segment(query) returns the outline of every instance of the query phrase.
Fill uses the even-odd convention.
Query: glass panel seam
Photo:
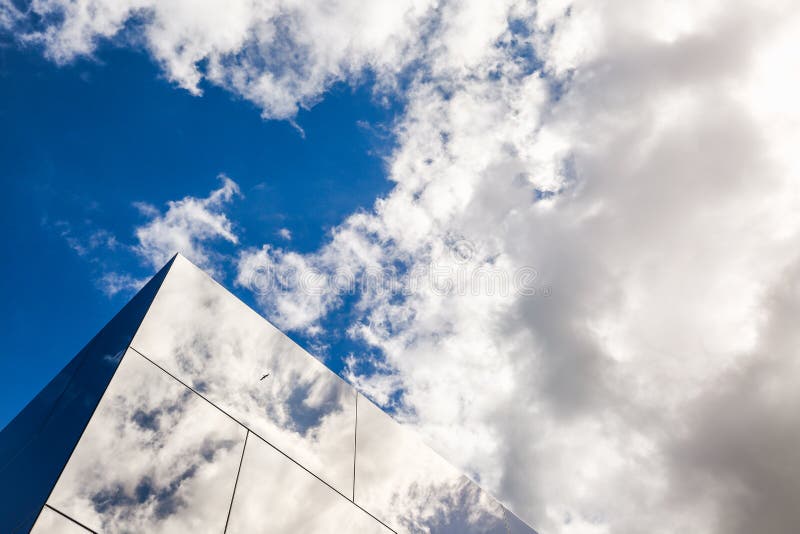
[[[70,451],[66,461],[59,471],[59,473],[54,482],[39,512],[46,506],[53,508],[47,504],[64,472],[87,429],[104,398],[120,364],[121,364],[127,353],[127,348],[121,351],[122,356],[120,357],[113,374],[110,377],[97,401],[83,427],[78,438]],[[18,533],[19,527],[13,531]]]
[[[46,415],[36,429],[31,437],[22,448],[19,449],[10,460],[3,465],[0,469],[4,469],[8,465],[15,460],[18,455],[38,436],[49,421],[60,402],[63,396],[72,384],[75,378],[82,369],[84,365],[89,358],[89,353],[85,351],[97,337],[102,333],[103,329],[114,321],[114,320],[122,311],[121,309],[98,333],[95,337],[94,337],[79,351],[78,356],[81,356],[76,368],[70,373],[69,378],[52,404]],[[153,297],[150,301],[138,325],[136,325],[136,329],[130,339],[132,340],[143,322],[158,292],[157,288]],[[129,344],[120,352],[124,353],[129,348]],[[45,388],[50,384],[45,384]],[[68,366],[71,362],[67,362]],[[23,409],[27,408],[27,404]]]
[[[192,392],[236,423],[251,432],[254,432],[229,413],[210,400],[201,393],[191,386],[154,361],[131,345],[129,348],[160,370]]]
[[[332,489],[337,493],[352,503],[353,501],[326,481],[300,463],[268,440],[220,407],[193,388],[149,358],[134,348],[135,347],[129,347],[135,352],[140,355],[163,372],[178,382],[228,417],[235,422],[266,443],[271,447]]]
[[[159,293],[171,270],[178,255],[176,252],[163,268],[155,274],[153,278],[157,277],[162,271],[166,270],[158,285],[154,291],[152,297],[148,303],[145,311],[135,328],[132,335],[129,339],[128,348],[132,348],[131,344],[135,339],[142,325],[146,319]]]
[[[250,430],[246,428],[246,434],[244,443],[242,453],[239,464],[232,494],[223,534],[227,532],[228,525],[230,520],[231,513],[235,498],[236,492],[237,487],[245,453]]]
[[[267,444],[275,450],[328,487],[351,504],[357,507],[361,510],[393,532],[397,532],[395,530],[349,498],[323,479],[300,463],[243,423],[221,408],[192,387],[184,382],[142,353],[131,345],[129,348],[160,370],[198,396],[248,431],[248,435],[252,434]]]
[[[61,511],[49,504],[45,503],[42,509],[48,508],[54,512],[65,518],[73,523],[94,534],[98,534],[97,532],[85,525],[69,515]]]
[[[373,519],[393,532],[397,532],[395,530],[362,507],[353,501],[322,479],[295,460],[276,447],[270,442],[251,430],[250,431],[253,435],[271,447],[276,451],[288,459],[293,463],[305,471],[333,491],[340,497],[345,499],[349,504],[354,506],[361,510]]]

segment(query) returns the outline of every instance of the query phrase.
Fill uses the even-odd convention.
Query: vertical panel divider
[[[225,527],[223,533],[227,532],[228,525],[235,497],[236,489],[243,462],[244,456],[246,449],[248,438],[249,438],[250,430],[246,428],[246,434],[242,453],[239,464],[235,481],[228,512],[226,519]]]

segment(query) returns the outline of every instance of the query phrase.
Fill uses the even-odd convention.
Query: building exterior
[[[523,534],[534,531],[358,392],[179,254],[170,261],[0,433],[0,532],[68,533],[105,532],[206,533],[378,533],[403,532]]]

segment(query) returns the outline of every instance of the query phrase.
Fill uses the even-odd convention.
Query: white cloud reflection
[[[155,300],[132,342],[131,346],[189,385],[249,428],[299,462],[345,495],[352,495],[354,434],[355,430],[355,391],[323,365],[180,255],[175,261]]]
[[[278,534],[341,532],[389,534],[390,530],[326,486],[319,482],[314,476],[299,468],[290,460],[257,437],[249,435],[227,532],[247,534],[254,532],[267,532]]]
[[[245,438],[246,430],[133,351],[127,351],[105,394],[48,500],[49,504],[98,532],[218,532],[223,529]]]

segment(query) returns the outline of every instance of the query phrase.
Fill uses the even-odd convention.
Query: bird
[[[270,373],[266,373],[268,374],[263,375],[260,380],[261,381],[262,381],[267,377],[271,374]]]

